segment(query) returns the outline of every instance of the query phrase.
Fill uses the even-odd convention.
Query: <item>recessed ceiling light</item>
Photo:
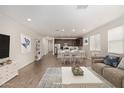
[[[85,30],[87,29],[82,29],[83,32],[87,31]]]
[[[60,30],[64,32],[64,29]]]
[[[32,21],[32,19],[28,18],[27,19],[28,22]]]
[[[73,29],[71,30],[74,32],[77,30]]]

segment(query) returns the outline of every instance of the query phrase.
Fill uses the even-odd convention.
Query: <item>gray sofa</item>
[[[123,70],[116,68],[113,67],[108,65],[104,64],[104,60],[103,57],[98,58],[100,57],[92,57],[92,69],[96,72],[102,76],[107,80],[112,83],[115,87],[119,88],[123,87],[124,89],[124,70]]]

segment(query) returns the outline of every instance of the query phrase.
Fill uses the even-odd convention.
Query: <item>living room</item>
[[[3,88],[124,88],[124,5],[29,5],[0,5],[0,66],[0,87]]]

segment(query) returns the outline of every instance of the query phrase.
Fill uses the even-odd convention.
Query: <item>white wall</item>
[[[48,40],[45,36],[42,40],[43,46],[43,53],[45,56],[48,52]]]
[[[18,67],[18,69],[19,69],[29,64],[35,60],[35,40],[37,39],[42,40],[41,34],[40,36],[38,33],[31,31],[31,29],[29,29],[18,23],[6,16],[0,14],[0,34],[3,34],[10,35],[10,58],[16,62]],[[21,42],[20,35],[22,34],[27,35],[31,37],[31,51],[30,53],[26,53],[26,54],[21,53],[21,45],[20,40]]]
[[[53,51],[53,40],[48,40],[48,51],[51,52]]]
[[[43,37],[42,41],[44,49],[43,48],[43,53],[45,56],[48,52],[52,52],[50,51],[54,52],[54,38],[50,37]],[[53,54],[54,54],[54,53],[53,52]]]
[[[106,25],[103,25],[99,27],[88,33],[83,36],[84,37],[88,37],[89,38],[89,43],[88,45],[84,46],[84,48],[86,51],[86,55],[89,56],[91,55],[90,52],[91,54],[90,49],[90,38],[89,37],[92,35],[97,34],[99,33],[101,36],[101,51],[103,55],[106,55],[108,52],[108,30],[121,25],[124,25],[124,16],[121,17],[110,22],[105,24]]]
[[[54,38],[52,38],[48,40],[48,47],[49,49],[48,48],[49,52],[54,52]]]

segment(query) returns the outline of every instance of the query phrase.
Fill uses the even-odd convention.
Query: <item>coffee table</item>
[[[96,88],[103,87],[104,86],[104,82],[100,80],[97,76],[92,73],[89,69],[85,67],[80,67],[83,69],[84,73],[84,75],[82,76],[74,76],[72,72],[71,67],[64,67],[60,68],[62,69],[62,81],[63,87],[68,88]]]

